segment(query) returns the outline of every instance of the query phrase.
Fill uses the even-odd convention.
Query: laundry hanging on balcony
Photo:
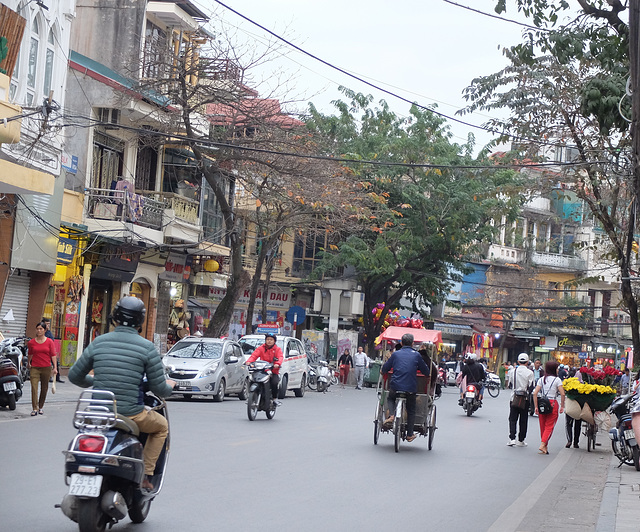
[[[144,196],[141,195],[134,192],[135,188],[131,182],[120,178],[116,183],[113,195],[116,203],[124,205],[126,218],[127,220],[135,223],[142,218],[143,212]]]

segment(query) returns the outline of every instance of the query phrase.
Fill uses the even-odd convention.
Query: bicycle
[[[488,392],[490,396],[495,398],[499,396],[501,387],[501,384],[491,379],[486,378],[483,382],[484,387]]]

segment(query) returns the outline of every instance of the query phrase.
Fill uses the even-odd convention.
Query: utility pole
[[[630,314],[634,358],[640,357],[640,337],[638,319],[638,309],[636,300],[633,296],[631,282],[629,278],[630,261],[632,254],[632,243],[634,239],[634,229],[636,225],[637,207],[640,203],[640,37],[640,0],[629,0],[629,50],[631,89],[632,93],[632,121],[631,125],[632,139],[632,164],[634,195],[634,199],[630,214],[630,224],[624,261],[625,265],[621,282],[622,293]]]

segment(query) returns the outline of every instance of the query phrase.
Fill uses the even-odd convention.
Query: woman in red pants
[[[349,349],[345,349],[343,354],[340,358],[338,362],[340,370],[340,381],[343,386],[347,384],[348,376],[351,368],[353,368],[353,361]]]
[[[554,360],[546,361],[545,368],[545,376],[540,378],[537,382],[533,395],[535,409],[535,413],[539,416],[539,420],[541,436],[541,444],[539,448],[539,454],[549,454],[548,449],[548,444],[554,429],[559,414],[564,412],[565,402],[565,393],[562,384],[562,380],[557,376],[557,372],[559,364]],[[552,407],[552,412],[545,414],[540,414],[538,408],[538,399],[543,396],[550,400]],[[557,397],[559,394],[562,402],[558,404]]]

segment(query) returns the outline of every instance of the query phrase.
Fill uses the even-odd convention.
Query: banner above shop
[[[102,257],[96,269],[92,272],[91,277],[97,279],[103,279],[118,282],[128,282],[133,279],[137,268],[141,252],[140,250],[129,245],[121,246],[104,246],[102,253]]]
[[[274,287],[269,289],[269,292],[267,298],[267,307],[275,309],[287,309],[290,307],[291,297],[290,289],[288,288]],[[226,293],[226,289],[222,288],[211,287],[209,290],[209,297],[216,301],[220,301]],[[237,306],[245,307],[249,304],[250,293],[249,289],[245,289],[237,300]],[[263,296],[262,289],[259,289],[256,296],[256,312],[262,303],[262,298]]]
[[[73,260],[77,246],[77,240],[72,239],[63,237],[59,237],[58,243],[57,254],[57,263],[66,265],[70,264]]]

